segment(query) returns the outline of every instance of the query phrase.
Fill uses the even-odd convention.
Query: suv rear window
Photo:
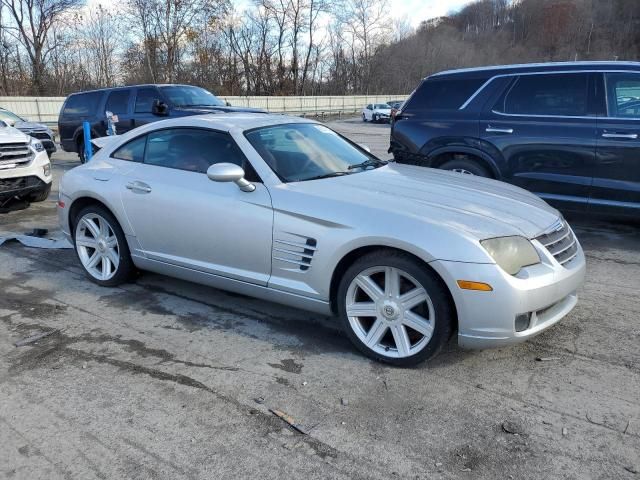
[[[588,95],[589,73],[570,73],[568,74],[544,74],[524,75],[519,77],[494,108],[494,110],[501,113],[523,115],[566,116],[586,116],[588,112]]]
[[[62,114],[65,116],[87,116],[96,115],[97,113],[98,106],[104,92],[100,91],[91,92],[76,94],[69,97],[65,103]]]
[[[485,83],[486,79],[450,79],[443,78],[439,79],[428,79],[423,82],[411,98],[404,110],[421,110],[444,109],[451,110],[458,109]]]

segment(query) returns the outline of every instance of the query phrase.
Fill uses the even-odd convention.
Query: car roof
[[[213,113],[201,115],[188,116],[172,118],[151,123],[134,130],[140,133],[164,128],[181,127],[194,127],[206,128],[229,132],[233,130],[244,131],[262,127],[285,124],[300,123],[298,124],[308,123],[315,124],[319,123],[310,119],[300,117],[277,114],[271,114],[239,112],[235,113]]]
[[[579,61],[577,62],[556,62],[502,65],[457,69],[444,71],[433,74],[429,78],[449,76],[464,77],[474,77],[483,76],[488,78],[494,76],[508,74],[555,71],[592,71],[623,70],[625,71],[640,70],[640,62],[614,61]]]
[[[70,96],[96,92],[105,92],[115,90],[131,88],[157,87],[166,87],[170,86],[185,87],[192,87],[203,88],[196,85],[180,84],[138,84],[134,85],[128,85],[87,90],[84,90],[79,92],[75,92],[69,95]]]

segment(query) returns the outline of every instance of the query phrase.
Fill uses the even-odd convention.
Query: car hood
[[[197,107],[174,107],[175,110],[183,112],[188,112],[194,114],[203,114],[221,112],[229,113],[238,112],[267,113],[267,111],[260,109],[248,107],[219,106],[203,107],[199,106]]]
[[[44,125],[39,123],[33,122],[20,121],[20,122],[15,122],[14,127],[20,130],[29,130],[27,131],[36,130],[40,130],[45,131],[49,128]]]
[[[7,126],[0,128],[0,143],[24,143],[30,141],[30,137],[16,128]]]
[[[374,112],[379,113],[389,114],[391,112],[391,108],[387,108],[389,109],[374,109]]]
[[[444,223],[453,228],[463,230],[479,239],[513,235],[520,235],[531,239],[537,236],[556,222],[560,215],[558,211],[536,196],[520,188],[499,181],[428,168],[391,163],[387,166],[341,177],[288,184],[308,194],[321,196],[348,203],[355,203],[396,215],[409,215],[428,221]]]

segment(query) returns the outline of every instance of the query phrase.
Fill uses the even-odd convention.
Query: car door
[[[133,128],[153,122],[158,121],[167,117],[160,116],[153,113],[153,104],[155,100],[165,101],[158,88],[154,87],[138,87],[136,90],[136,97],[134,103],[134,111],[132,119]]]
[[[599,213],[627,213],[637,215],[640,211],[640,72],[610,72],[604,74],[607,114],[598,118],[596,162],[594,177],[590,200],[590,210]]]
[[[580,210],[587,208],[594,167],[596,143],[596,114],[594,100],[594,75],[586,72],[547,73],[516,75],[507,85],[497,101],[486,106],[481,117],[480,134],[482,139],[495,147],[502,157],[500,167],[504,180],[529,190],[561,208]]]
[[[205,129],[185,128],[173,128],[154,131],[146,136],[144,162],[128,174],[127,182],[121,192],[123,205],[138,242],[145,256],[152,260],[266,286],[270,275],[273,215],[270,196],[263,183],[255,182],[256,189],[252,192],[241,191],[236,184],[210,181],[205,172],[212,163],[227,162],[240,164],[249,169],[243,154],[229,134]]]
[[[122,134],[127,132],[133,128],[133,118],[131,102],[132,98],[132,89],[128,88],[118,89],[110,91],[107,97],[105,105],[105,118],[103,121],[104,127],[107,128],[106,114],[107,110],[117,116],[118,120],[115,124],[117,134]]]

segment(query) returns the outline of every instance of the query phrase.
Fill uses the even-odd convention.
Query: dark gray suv
[[[640,210],[640,62],[574,62],[504,66],[447,71],[430,76],[423,81],[396,115],[392,126],[390,150],[398,162],[438,168],[499,179],[526,188],[562,209],[638,217]]]

